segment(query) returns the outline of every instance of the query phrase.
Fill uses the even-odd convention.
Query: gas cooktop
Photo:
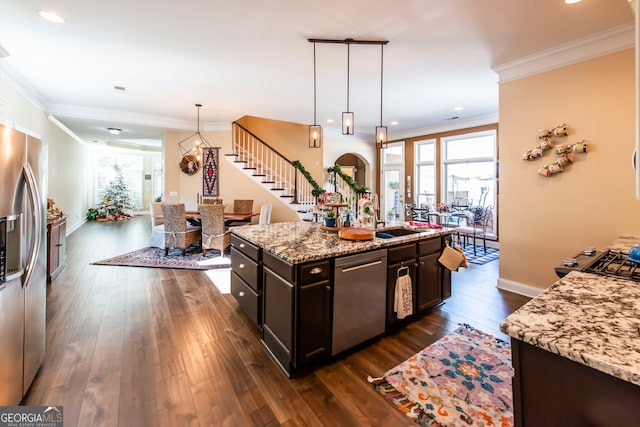
[[[604,275],[612,277],[623,278],[636,281],[640,281],[640,265],[630,260],[628,254],[622,252],[607,250],[593,262],[586,266],[582,271]]]

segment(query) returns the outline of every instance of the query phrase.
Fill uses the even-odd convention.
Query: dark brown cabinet
[[[410,276],[412,285],[412,298],[415,307],[416,295],[416,246],[414,242],[410,244],[394,247],[388,249],[387,284],[386,324],[387,330],[410,318],[411,316],[402,319],[398,319],[397,314],[394,310],[395,294],[396,284],[398,277],[407,274]]]
[[[293,265],[266,252],[264,258],[263,287],[263,341],[273,356],[286,373],[290,374],[294,368],[299,368],[330,353],[331,335],[331,300],[330,261],[326,260],[298,265]]]
[[[63,269],[66,263],[66,214],[60,217],[47,222],[47,281],[52,282],[60,273]]]
[[[330,264],[327,260],[319,263],[312,263],[301,267],[301,282],[299,289],[297,310],[299,337],[295,360],[296,367],[304,365],[329,354],[331,349],[331,295]]]
[[[262,318],[261,314],[262,272],[261,250],[262,249],[232,234],[230,255],[232,268],[231,279],[231,293],[238,302],[243,311],[247,314],[258,327],[260,327]]]
[[[438,259],[441,254],[443,246],[441,239],[433,239],[418,243],[418,251],[417,296],[415,306],[417,312],[423,312],[441,303],[442,299],[441,272],[444,268],[439,264]]]

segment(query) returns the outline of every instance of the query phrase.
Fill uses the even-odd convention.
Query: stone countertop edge
[[[640,283],[633,281],[583,272],[574,271],[559,280],[501,322],[500,330],[513,338],[595,369],[623,380],[640,386]],[[622,236],[606,248],[625,253],[640,242],[640,238],[632,236]]]
[[[352,254],[377,249],[433,238],[453,233],[454,229],[428,229],[423,231],[423,227],[398,224],[376,229],[377,232],[397,228],[408,228],[422,232],[418,233],[386,239],[376,237],[372,240],[358,241],[353,241],[340,238],[337,234],[321,229],[319,223],[303,222],[285,222],[265,225],[257,225],[234,227],[230,228],[232,233],[262,248],[266,251],[285,260],[290,263],[296,264]]]

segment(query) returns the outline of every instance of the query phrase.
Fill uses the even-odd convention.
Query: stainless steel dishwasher
[[[387,249],[338,258],[335,261],[333,312],[332,348],[332,356],[385,332],[387,256]]]

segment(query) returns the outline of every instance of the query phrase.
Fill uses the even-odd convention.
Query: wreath
[[[179,166],[182,172],[188,175],[192,175],[196,173],[199,169],[201,165],[199,161],[195,156],[191,155],[185,155],[181,160]]]

